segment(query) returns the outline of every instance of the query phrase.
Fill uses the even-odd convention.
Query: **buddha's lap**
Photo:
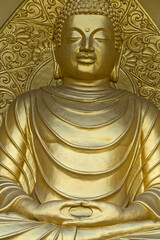
[[[147,239],[152,240],[150,239],[155,239],[160,240],[160,221],[158,222],[150,221],[136,222],[120,224],[112,226],[92,228],[84,228],[68,227],[56,226],[52,224],[40,222],[28,219],[15,213],[2,213],[0,216],[0,239],[15,240],[28,240],[44,239],[48,240],[52,239],[63,240],[96,240],[112,239],[119,240],[123,239],[130,240]]]

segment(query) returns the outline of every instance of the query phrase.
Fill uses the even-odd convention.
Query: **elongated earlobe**
[[[57,80],[61,79],[62,77],[62,76],[59,64],[55,63],[55,68],[54,79]]]
[[[119,72],[118,67],[115,65],[111,74],[111,78],[110,81],[114,83],[117,83],[118,82],[118,78]]]
[[[111,74],[111,78],[110,81],[114,82],[112,83],[117,83],[118,82],[119,74],[120,65],[122,57],[123,50],[123,46],[119,51],[119,53],[117,57],[116,62],[113,69]]]
[[[55,55],[55,45],[53,42],[53,58],[55,66],[54,79],[57,80],[61,79],[62,77],[62,76],[59,64],[57,62]]]

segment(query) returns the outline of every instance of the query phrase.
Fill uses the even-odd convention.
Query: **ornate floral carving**
[[[52,36],[55,17],[65,2],[65,0],[24,0],[23,4],[21,5],[6,23],[0,32],[0,105],[0,114],[4,113],[10,103],[15,97],[24,92],[30,89],[37,84],[32,84],[38,71],[51,62],[52,56]],[[137,0],[111,0],[112,5],[115,7],[120,14],[123,30],[124,46],[121,67],[130,79],[133,79],[137,88],[137,92],[141,95],[149,99],[160,108],[160,84],[159,80],[160,76],[160,33],[156,26],[147,14],[141,7]],[[48,79],[53,79],[53,72],[47,72]],[[40,79],[41,85],[46,84],[44,79]]]
[[[148,63],[150,62],[152,64],[154,62],[158,64],[158,67],[160,67],[160,40],[158,40],[158,41],[154,43],[152,42],[148,44],[148,47],[143,50],[143,55],[142,60],[144,63]]]
[[[31,84],[30,79],[34,79],[33,75],[34,76],[41,67],[52,58],[52,45],[53,25],[55,17],[60,8],[65,3],[61,0],[25,0],[23,3],[10,19],[8,20],[3,28],[0,33],[0,78],[0,113],[5,112],[7,108],[10,103],[15,97],[31,88]],[[44,83],[45,85],[45,78]]]
[[[124,18],[122,19],[123,33],[124,41],[123,58],[121,63],[121,67],[129,76],[133,78],[137,89],[138,93],[151,101],[160,108],[160,103],[159,99],[160,91],[159,84],[160,86],[159,78],[160,80],[160,31],[151,19],[140,5],[136,0],[130,0],[128,6],[127,11]]]

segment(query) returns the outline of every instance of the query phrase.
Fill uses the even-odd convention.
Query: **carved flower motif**
[[[16,31],[12,32],[12,31],[7,34],[6,37],[6,41],[10,44],[12,44],[19,43],[23,45],[28,45],[28,41],[30,38],[31,34],[23,29],[17,29]]]
[[[160,41],[157,41],[156,45],[155,43],[150,43],[147,48],[146,47],[143,51],[143,56],[142,61],[145,63],[153,62],[160,63]]]
[[[122,65],[124,66],[128,66],[127,67],[131,68],[135,67],[136,63],[136,58],[134,54],[134,53],[127,49],[123,55],[122,61]]]
[[[143,19],[141,22],[141,28],[144,29],[146,28],[147,29],[153,30],[153,26],[149,20],[147,19]]]
[[[52,52],[50,44],[48,41],[44,41],[46,42],[42,42],[35,47],[33,51],[33,58],[34,62],[44,61],[45,60],[51,57],[52,57]]]

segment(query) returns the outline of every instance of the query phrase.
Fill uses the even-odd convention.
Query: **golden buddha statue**
[[[0,154],[1,158],[0,167],[0,239],[34,239],[82,240],[125,239],[159,239],[160,235],[160,145],[160,114],[157,108],[144,99],[124,90],[117,90],[110,87],[110,81],[117,81],[121,52],[121,31],[118,12],[110,5],[110,1],[102,0],[69,0],[56,18],[54,35],[55,53],[57,64],[55,78],[58,79],[56,87],[45,87],[22,94],[11,104],[1,129],[0,140]]]

